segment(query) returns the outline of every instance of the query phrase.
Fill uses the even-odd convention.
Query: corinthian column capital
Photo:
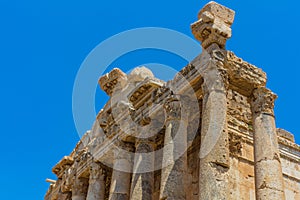
[[[89,179],[87,178],[80,177],[76,177],[75,181],[72,187],[72,199],[78,200],[82,200],[86,199],[87,194],[88,190],[88,185]]]
[[[90,181],[97,180],[99,179],[104,180],[105,176],[105,170],[97,163],[93,162],[90,166]]]
[[[203,92],[204,94],[208,94],[212,92],[213,91],[219,92],[226,93],[227,89],[229,85],[228,73],[227,73],[226,69],[223,68],[223,63],[219,61],[214,60],[210,60],[205,68],[202,73],[203,79],[204,79],[204,83],[202,87],[203,88]]]
[[[164,105],[165,116],[166,120],[180,120],[181,118],[181,107],[180,96],[178,95],[170,95],[165,102]]]
[[[262,113],[274,116],[274,103],[277,98],[277,95],[275,94],[270,90],[264,87],[262,87],[254,90],[253,93],[251,100],[252,110],[253,114],[262,114]]]
[[[197,40],[201,41],[202,45],[204,49],[208,48],[211,44],[217,44],[221,48],[225,48],[226,41],[230,38],[232,34],[231,28],[232,22],[233,24],[235,12],[232,10],[214,2],[210,2],[199,12],[198,17],[198,21],[197,21],[191,25],[192,32]]]

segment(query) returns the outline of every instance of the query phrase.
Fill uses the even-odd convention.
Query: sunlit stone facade
[[[192,31],[196,39],[200,41],[203,49],[202,53],[178,73],[173,80],[165,82],[154,77],[151,71],[144,67],[135,68],[128,76],[119,69],[115,69],[99,79],[99,85],[111,98],[99,113],[92,129],[83,136],[71,154],[62,158],[52,170],[57,176],[57,181],[52,181],[44,200],[102,200],[106,199],[160,200],[166,199],[177,200],[254,200],[300,200],[300,147],[295,143],[293,135],[285,130],[276,128],[273,108],[276,95],[266,88],[266,74],[260,69],[236,56],[233,52],[226,50],[226,42],[231,36],[231,26],[234,20],[234,11],[211,1],[200,11],[196,22],[191,25]]]

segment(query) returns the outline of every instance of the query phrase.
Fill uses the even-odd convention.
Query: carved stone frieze
[[[267,78],[266,77],[266,73],[264,72],[260,69],[253,65],[248,63],[235,55],[233,52],[227,51],[226,54],[226,58],[224,63],[224,67],[227,71],[229,75],[230,83],[231,87],[234,89],[247,96],[251,96],[253,89],[265,86]]]
[[[61,178],[65,170],[71,166],[74,162],[74,159],[72,157],[68,156],[64,156],[59,162],[60,163],[58,163],[53,167],[52,172],[58,176],[60,178]]]
[[[155,89],[163,86],[163,82],[157,79],[152,78],[148,78],[141,82],[140,82],[138,86],[128,95],[128,98],[135,108],[137,109],[141,106],[147,101],[151,98],[151,94]]]
[[[57,181],[47,180],[51,183],[44,200],[79,200],[130,199],[137,200],[176,199],[180,200],[213,199],[256,199],[265,199],[266,195],[270,199],[285,199],[300,200],[299,182],[300,178],[300,146],[296,144],[293,135],[281,129],[276,129],[273,109],[276,95],[266,88],[266,74],[262,70],[238,57],[232,52],[225,49],[226,42],[231,36],[231,26],[234,20],[234,11],[211,1],[199,12],[198,21],[191,25],[193,34],[202,44],[202,53],[176,74],[173,79],[165,82],[155,78],[152,72],[145,67],[137,67],[127,75],[119,69],[114,69],[99,79],[99,85],[110,97],[108,101],[98,115],[92,130],[86,132],[69,156],[65,156],[53,168],[53,173],[57,175]]]
[[[61,191],[63,192],[67,192],[72,191],[72,186],[74,183],[76,175],[76,171],[77,169],[73,166],[68,169],[66,170],[65,171],[62,178]]]
[[[99,84],[102,90],[106,92],[107,94],[107,95],[111,96],[113,92],[115,87],[118,83],[121,84],[122,84],[127,81],[127,77],[126,74],[119,69],[118,68],[114,68],[110,73],[106,74],[99,79]]]

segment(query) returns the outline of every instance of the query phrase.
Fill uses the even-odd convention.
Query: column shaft
[[[254,149],[255,171],[255,176],[256,198],[258,200],[274,200],[272,199],[285,200],[283,179],[282,170],[279,151],[277,137],[274,114],[273,112],[274,102],[277,96],[269,90],[265,88],[259,88],[254,91],[253,99],[252,104],[253,120],[254,134]]]
[[[194,36],[201,42],[203,49],[200,62],[197,67],[204,80],[203,87],[203,92],[204,96],[203,103],[201,139],[200,156],[199,189],[199,199],[204,200],[222,200],[228,199],[229,193],[229,173],[228,175],[229,165],[228,132],[227,127],[227,101],[226,92],[227,94],[228,80],[227,73],[224,67],[225,55],[225,46],[227,41],[231,36],[231,26],[234,20],[234,11],[214,2],[210,2],[200,11],[198,16],[199,20],[191,25]],[[208,60],[208,65],[201,65],[206,63]]]
[[[109,199],[112,200],[117,200],[121,199],[123,200],[127,200],[129,199],[130,187],[130,173],[120,171],[116,170],[113,170],[111,182],[110,196]]]
[[[119,146],[117,150],[116,148],[114,155],[115,153],[114,163],[111,181],[110,192],[109,200],[121,200],[119,199],[125,200],[129,200],[130,196],[130,186],[131,178],[132,166],[131,153],[127,150],[123,149]]]
[[[78,177],[76,177],[74,184],[72,188],[72,200],[86,200],[88,188],[88,184],[89,180],[88,178]]]
[[[160,199],[167,199],[186,200],[186,188],[187,156],[187,123],[186,119],[182,118],[181,105],[178,97],[172,97],[168,99],[165,105],[166,118],[166,129],[164,142],[163,157],[163,165],[161,177],[160,195]]]
[[[220,200],[228,199],[229,191],[228,181],[229,159],[228,139],[227,120],[227,100],[226,93],[227,91],[226,86],[228,85],[227,80],[226,72],[219,61],[218,65],[215,61],[210,61],[202,73],[204,79],[203,90],[204,93],[202,117],[201,142],[200,153],[199,192],[199,199]]]
[[[71,200],[72,199],[72,195],[71,192],[64,192],[64,193],[60,191],[58,195],[57,200]]]
[[[154,187],[154,167],[155,157],[154,148],[155,150],[154,144],[146,140],[139,140],[136,145],[136,155],[135,153],[133,172],[131,186],[131,200],[151,200],[153,199]]]
[[[88,189],[87,200],[104,200],[105,198],[105,176],[104,171],[99,164],[95,163],[94,162],[91,166],[90,171],[89,187]]]

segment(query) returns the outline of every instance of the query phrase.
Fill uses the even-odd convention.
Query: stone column
[[[72,200],[86,200],[88,188],[89,179],[87,178],[80,177],[76,177],[74,183],[72,187]]]
[[[151,200],[153,199],[154,187],[154,177],[155,147],[155,143],[146,139],[139,139],[136,143],[136,155],[135,153],[133,172],[131,186],[131,200]]]
[[[254,149],[255,171],[255,176],[256,198],[258,200],[285,200],[283,177],[279,151],[278,146],[276,129],[275,122],[274,112],[273,110],[274,106],[274,102],[277,96],[269,90],[263,87],[254,90],[252,99],[251,103],[253,116],[254,140]]]
[[[229,192],[228,185],[229,153],[228,144],[227,121],[227,99],[226,97],[228,81],[227,74],[224,69],[225,53],[225,47],[227,40],[232,36],[231,26],[234,20],[235,12],[230,9],[215,2],[210,2],[198,13],[198,21],[192,24],[191,28],[195,38],[200,41],[203,48],[201,63],[196,65],[204,80],[203,87],[204,92],[203,103],[202,124],[201,137],[199,187],[200,192],[199,199],[219,200],[228,199]],[[205,58],[209,58],[208,64],[205,65]]]
[[[132,166],[132,162],[131,153],[132,149],[127,149],[129,148],[124,146],[121,148],[122,147],[117,147],[114,151],[114,160],[112,176],[111,180],[110,193],[109,200],[118,200],[120,199],[125,200],[129,200],[130,194],[130,186],[131,178]]]
[[[87,200],[104,200],[105,198],[105,173],[101,166],[97,163],[92,163],[90,167],[89,187],[88,190],[87,196]]]
[[[74,164],[64,171],[62,178],[62,183],[60,189],[59,195],[57,200],[71,200],[72,198],[72,188],[74,184],[76,176],[76,169]],[[67,194],[67,198],[65,198],[65,194]]]
[[[186,190],[187,154],[187,123],[188,123],[186,119],[183,115],[182,108],[179,96],[173,95],[167,99],[164,106],[165,110],[165,115],[166,119],[165,124],[166,128],[165,135],[163,153],[163,165],[161,177],[160,199],[167,199],[186,200]]]
[[[57,200],[71,200],[72,199],[72,195],[71,192],[63,192],[60,190],[57,197]]]
[[[202,118],[201,140],[200,155],[199,189],[200,193],[198,199],[223,200],[228,199],[228,184],[229,154],[228,141],[227,118],[227,91],[228,81],[227,74],[223,67],[223,63],[213,58],[212,58],[201,72],[204,80],[203,87],[203,91],[204,95],[203,99]],[[222,51],[219,51],[218,55],[222,55]]]

